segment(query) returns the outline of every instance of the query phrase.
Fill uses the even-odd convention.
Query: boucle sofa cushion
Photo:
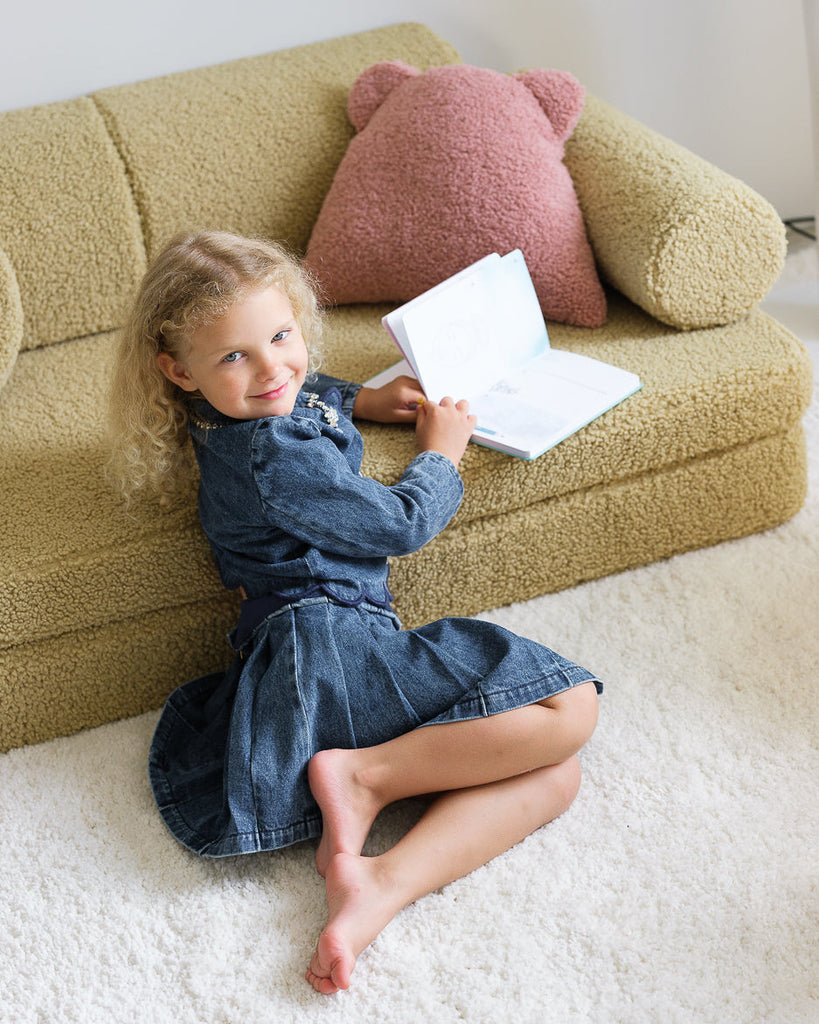
[[[781,273],[786,252],[785,227],[772,205],[753,189],[595,97],[589,96],[573,136],[567,141],[565,161],[574,180],[601,275],[623,293],[662,322],[685,329],[728,324],[748,312],[766,295]]]
[[[408,300],[489,253],[522,249],[546,319],[586,326],[598,326],[605,321],[606,304],[570,175],[562,161],[565,140],[571,133],[583,106],[583,89],[573,76],[557,71],[538,70],[512,76],[468,65],[437,67],[422,73],[403,62],[380,62],[359,75],[350,92],[348,112],[357,131],[334,178],[310,238],[306,262],[317,277],[326,300],[335,304]]]
[[[402,56],[423,67],[459,59],[453,47],[423,25],[409,23],[180,73],[99,91],[93,95],[127,166],[140,207],[148,252],[152,256],[180,226],[202,226],[276,238],[303,252],[325,195],[353,133],[345,109],[350,86],[360,72],[381,57]]]
[[[145,256],[139,217],[122,163],[93,100],[86,98],[0,113],[0,244],[14,269],[24,316],[22,349],[29,349],[116,327],[122,322],[123,300],[135,287],[145,269]]]
[[[0,390],[6,382],[16,359],[22,341],[23,331],[23,314],[19,290],[13,268],[6,254],[0,248]]]

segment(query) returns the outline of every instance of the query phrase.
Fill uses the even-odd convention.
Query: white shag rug
[[[819,666],[819,398],[815,397],[807,422],[812,485],[806,506],[792,521],[775,530],[514,606],[484,616],[554,646],[599,673],[606,683],[598,729],[582,756],[585,783],[569,812],[487,866],[406,909],[359,959],[350,991],[323,998],[302,977],[325,917],[323,883],[314,871],[312,845],[222,862],[202,861],[182,850],[166,832],[153,806],[144,766],[156,713],[0,756],[0,1020],[13,1024],[213,1024],[313,1022],[604,1024],[802,1024],[819,1020],[817,881],[818,783],[816,683]],[[369,853],[393,842],[422,809],[417,801],[390,809],[377,821]]]

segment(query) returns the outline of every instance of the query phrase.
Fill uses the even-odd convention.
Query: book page
[[[405,326],[405,314],[419,305],[441,298],[440,293],[462,279],[474,275],[483,267],[500,261],[501,257],[496,253],[491,253],[475,263],[465,268],[419,295],[382,317],[382,324],[411,368],[412,375],[421,382],[422,377],[417,365],[412,345]]]
[[[518,249],[495,262],[482,262],[450,281],[446,288],[428,293],[405,308],[403,315],[404,330],[421,383],[427,396],[435,402],[448,395],[457,399],[477,396],[549,347],[548,335],[531,279]]]
[[[497,383],[472,401],[471,410],[479,418],[474,438],[530,457],[546,450],[587,424],[641,387],[639,378],[632,373],[587,357],[561,350],[550,349],[527,365],[525,369]]]

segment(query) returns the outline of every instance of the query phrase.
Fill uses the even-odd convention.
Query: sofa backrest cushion
[[[457,51],[424,25],[408,23],[258,57],[104,90],[87,97],[0,114],[0,250],[8,259],[0,259],[0,387],[11,368],[17,349],[32,349],[120,327],[149,255],[155,253],[169,235],[184,227],[220,227],[278,238],[299,249],[305,246],[323,198],[353,132],[345,111],[350,85],[362,69],[381,58],[401,57],[422,66],[459,61]]]
[[[154,255],[170,235],[185,227],[210,227],[275,238],[303,251],[322,202],[354,131],[345,112],[349,87],[363,68],[380,59],[402,58],[423,67],[460,60],[454,48],[424,26],[408,23],[106,90],[94,94],[127,167],[141,215],[149,255]]]
[[[144,270],[145,261],[139,221],[122,163],[92,99],[86,98],[0,113],[0,243],[14,271],[23,315],[22,349],[29,349],[109,329],[120,324],[124,294],[128,294]]]

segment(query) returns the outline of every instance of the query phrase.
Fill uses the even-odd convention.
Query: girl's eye
[[[279,332],[273,336],[272,341],[275,342],[280,342],[284,340],[288,335],[289,331],[285,329]]]
[[[241,353],[237,352],[233,352],[224,357],[223,362],[228,363],[233,363],[237,361],[241,357]]]

